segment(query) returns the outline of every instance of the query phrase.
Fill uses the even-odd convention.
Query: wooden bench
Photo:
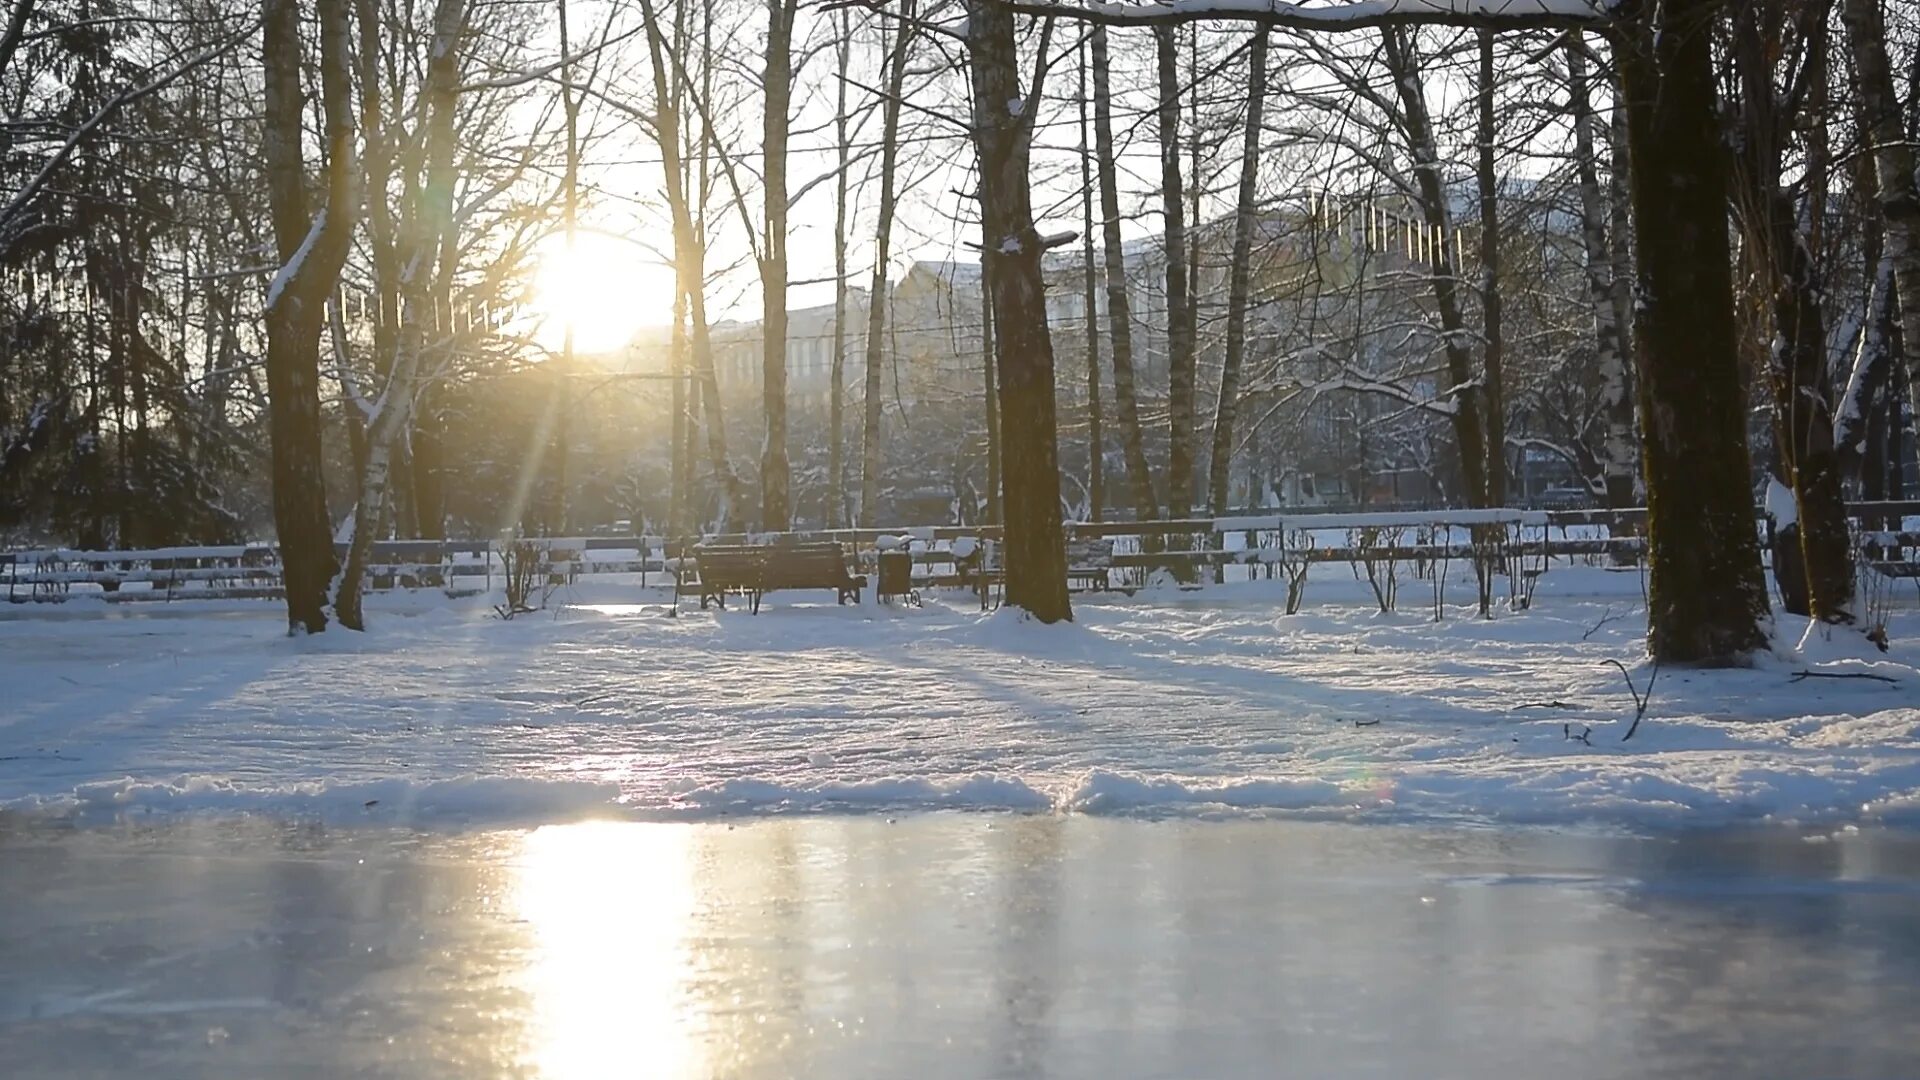
[[[757,614],[763,594],[784,589],[833,589],[838,603],[860,602],[867,578],[850,572],[848,549],[838,542],[810,542],[776,545],[701,545],[692,549],[698,570],[700,603],[703,610],[714,602],[723,608],[728,592],[747,596],[750,611]]]
[[[1912,560],[1887,560],[1868,563],[1874,571],[1891,580],[1911,580],[1915,585],[1917,598],[1920,598],[1920,561]]]
[[[1083,591],[1111,591],[1110,575],[1114,564],[1112,540],[1101,538],[1096,539],[1077,539],[1069,541],[1066,546],[1068,587],[1072,589],[1077,582]]]

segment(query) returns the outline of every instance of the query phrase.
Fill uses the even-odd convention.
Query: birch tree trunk
[[[335,613],[344,627],[363,631],[362,591],[368,556],[386,515],[393,451],[399,435],[409,428],[416,396],[427,320],[446,306],[434,303],[431,287],[436,279],[435,260],[444,250],[450,260],[458,248],[447,240],[453,228],[455,117],[459,68],[458,45],[465,21],[465,0],[437,0],[422,102],[426,114],[425,165],[418,209],[409,216],[417,232],[409,264],[400,278],[402,314],[396,348],[384,388],[366,425],[366,458],[360,476],[346,563],[335,590]]]
[[[1735,664],[1767,645],[1769,618],[1751,499],[1745,392],[1739,365],[1726,215],[1728,189],[1717,115],[1712,39],[1720,4],[1713,0],[1667,0],[1651,23],[1622,26],[1616,55],[1627,111],[1638,307],[1635,336],[1648,506],[1649,652],[1660,663]]]
[[[1256,192],[1267,80],[1269,30],[1262,26],[1255,30],[1249,56],[1248,111],[1246,120],[1231,253],[1225,347],[1220,388],[1216,404],[1209,471],[1210,491],[1209,510],[1216,517],[1229,513],[1230,471],[1241,375],[1246,347],[1246,326],[1250,295],[1251,242],[1256,224]]]
[[[1583,242],[1586,259],[1586,275],[1594,323],[1595,364],[1601,380],[1600,404],[1604,429],[1600,455],[1601,479],[1607,506],[1618,509],[1634,505],[1635,449],[1634,412],[1625,350],[1616,317],[1614,263],[1607,233],[1607,198],[1600,185],[1585,41],[1576,37],[1566,50]]]
[[[325,4],[320,7],[320,77],[327,159],[325,205],[313,212],[306,191],[306,165],[301,141],[302,111],[300,16],[298,0],[265,0],[263,15],[264,96],[263,155],[276,251],[281,267],[269,288],[264,314],[267,343],[268,408],[274,515],[291,633],[318,633],[326,629],[326,591],[337,567],[324,481],[319,392],[319,348],[326,301],[337,283],[356,219],[348,12],[344,4]]]
[[[1136,520],[1145,521],[1157,517],[1157,503],[1151,471],[1145,454],[1138,408],[1136,375],[1132,342],[1132,324],[1117,185],[1116,151],[1113,130],[1107,29],[1097,23],[1091,31],[1090,42],[1094,91],[1095,153],[1100,193],[1105,276],[1117,419]]]
[[[982,256],[993,266],[987,280],[999,329],[995,340],[1000,409],[1005,435],[1004,501],[1005,601],[1046,623],[1071,619],[1059,490],[1053,351],[1047,319],[1042,271],[1043,243],[1033,224],[1029,183],[1029,148],[1042,94],[1037,82],[1022,93],[1012,11],[998,0],[968,0],[967,39],[973,91],[973,135],[979,160],[981,212],[988,242]],[[1042,23],[1038,55],[1046,57],[1053,22]]]
[[[1885,20],[1880,0],[1841,0],[1841,14],[1853,60],[1855,88],[1870,134],[1878,184],[1877,199],[1884,232],[1884,256],[1891,264],[1901,318],[1901,339],[1909,355],[1920,352],[1920,190],[1915,177],[1915,154],[1904,127],[1901,104],[1895,90],[1886,42]],[[1920,414],[1920,364],[1907,363],[1909,406]]]

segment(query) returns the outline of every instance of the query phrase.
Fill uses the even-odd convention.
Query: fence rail
[[[1270,576],[1285,565],[1376,560],[1423,562],[1493,557],[1505,564],[1518,559],[1536,575],[1557,561],[1602,560],[1631,566],[1642,554],[1646,510],[1523,510],[1504,509],[1260,514],[1192,519],[1066,523],[1069,545],[1106,544],[1106,564],[1135,585],[1161,569],[1188,579],[1223,578],[1228,567],[1244,567],[1248,576]],[[273,544],[98,551],[56,548],[0,552],[0,595],[13,602],[59,602],[75,594],[74,586],[92,586],[108,601],[278,597],[280,569]],[[959,577],[955,542],[997,543],[1002,531],[996,526],[935,525],[886,528],[816,530],[774,534],[732,533],[676,540],[658,536],[537,538],[542,574],[552,581],[599,574],[664,575],[676,570],[676,556],[693,543],[770,544],[799,541],[835,541],[852,544],[869,565],[881,548],[910,551],[919,577],[928,585],[950,584]],[[502,568],[499,542],[464,540],[383,540],[372,545],[367,580],[370,591],[432,588],[458,595],[491,589]],[[1909,521],[1920,516],[1920,501],[1851,503],[1849,512],[1876,562],[1912,562],[1920,558],[1920,534]]]

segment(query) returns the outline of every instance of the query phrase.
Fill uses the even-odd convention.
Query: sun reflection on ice
[[[704,1076],[708,1069],[689,998],[693,959],[689,939],[696,901],[690,830],[671,826],[588,822],[536,829],[526,837],[517,864],[516,905],[531,929],[533,954],[524,973],[531,1006],[530,1063],[541,1076],[572,1078],[608,1076],[670,1078]]]

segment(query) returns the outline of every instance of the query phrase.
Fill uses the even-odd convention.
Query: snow
[[[1532,610],[1471,618],[1471,568],[1455,565],[1447,620],[1433,623],[1428,582],[1404,581],[1401,612],[1382,616],[1346,565],[1316,566],[1301,615],[1281,615],[1282,580],[1076,599],[1074,624],[1045,627],[1008,610],[982,616],[970,594],[930,592],[924,607],[838,606],[816,593],[774,593],[761,613],[670,611],[664,591],[598,578],[555,594],[567,607],[501,622],[481,598],[452,602],[432,593],[370,596],[372,632],[288,639],[275,603],[193,600],[161,612],[86,605],[11,608],[0,615],[0,810],[91,817],[218,811],[412,823],[561,820],[604,815],[669,820],[832,810],[976,809],[1079,814],[1288,816],[1668,827],[1751,821],[1920,822],[1920,611],[1895,609],[1885,656],[1846,636],[1808,638],[1806,655],[1768,656],[1746,671],[1663,671],[1639,734],[1620,742],[1633,709],[1614,659],[1644,675],[1641,576],[1594,567],[1557,567],[1542,578]],[[1803,669],[1895,680],[1792,678]],[[1780,642],[1802,638],[1792,617],[1781,615]]]
[[[1777,477],[1769,475],[1764,495],[1764,512],[1772,519],[1775,528],[1783,530],[1797,524],[1797,503],[1791,490],[1781,483]]]
[[[328,215],[327,208],[322,207],[315,217],[306,235],[290,259],[279,269],[271,280],[266,293],[263,310],[273,310],[285,290],[298,275],[325,230]]]
[[[1503,21],[1516,26],[1540,21],[1597,22],[1608,18],[1621,0],[1348,0],[1344,2],[1295,3],[1284,0],[1164,0],[1152,3],[1101,2],[1075,3],[1060,0],[1019,4],[1022,10],[1054,9],[1068,18],[1076,13],[1119,24],[1208,19],[1258,19],[1295,27],[1335,31],[1380,25],[1397,21],[1443,23],[1474,19]]]

